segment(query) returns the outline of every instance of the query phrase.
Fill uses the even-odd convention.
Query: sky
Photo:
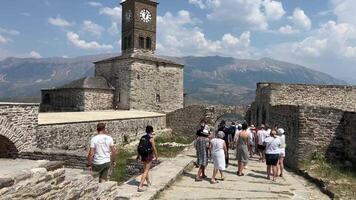
[[[303,65],[310,68],[327,73],[335,77],[356,81],[356,6],[355,0],[158,0],[159,6],[157,33],[157,54],[172,56],[228,56],[246,59],[258,59],[264,57],[268,57]],[[92,54],[109,53],[120,53],[121,33],[121,11],[120,0],[91,1],[87,0],[2,0],[0,7],[0,60],[9,57],[31,57],[35,58],[50,57],[74,57]]]

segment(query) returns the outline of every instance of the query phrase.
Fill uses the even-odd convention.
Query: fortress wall
[[[174,134],[176,134],[180,136],[194,137],[199,127],[199,123],[202,119],[206,117],[206,106],[194,105],[193,106],[189,106],[175,111],[167,114],[167,127],[171,128]]]
[[[309,163],[315,155],[322,155],[334,162],[348,160],[356,160],[355,151],[356,153],[356,138],[355,129],[356,115],[353,113],[346,113],[341,110],[331,108],[285,105],[281,105],[277,106],[273,106],[269,108],[269,119],[267,122],[272,126],[277,125],[285,129],[286,133],[286,142],[287,146],[286,153],[286,163],[290,168],[301,169],[305,163]]]
[[[268,103],[272,105],[297,105],[310,106],[327,107],[339,109],[346,111],[356,111],[356,87],[354,86],[321,85],[292,84],[264,83],[260,83],[257,85],[256,96],[256,102],[262,105]]]
[[[276,125],[284,128],[286,137],[286,142],[287,146],[285,163],[291,168],[296,168],[298,165],[298,161],[299,155],[298,157],[299,147],[299,120],[298,111],[299,113],[298,107],[294,106],[275,106],[270,109],[271,111],[271,117],[269,121],[267,122],[271,125]]]
[[[0,103],[0,157],[14,156],[18,156],[16,154],[24,151],[28,151],[35,147],[36,143],[35,136],[38,120],[37,118],[38,116],[39,104],[33,104],[11,103]]]
[[[345,122],[344,120],[345,128],[345,150],[347,154],[347,157],[354,163],[356,163],[356,113],[354,112],[346,112],[345,115]]]
[[[42,124],[38,126],[38,130],[36,135],[37,147],[42,150],[49,150],[55,152],[63,150],[84,152],[87,150],[91,137],[96,136],[96,127],[98,123],[103,121],[92,121],[90,122],[67,123],[63,124]],[[129,142],[139,138],[144,133],[146,125],[152,125],[156,131],[163,131],[166,127],[166,116],[159,116],[157,117],[153,117],[132,119],[128,119],[104,121],[106,124],[106,130],[108,135],[112,136],[116,144],[121,144]]]

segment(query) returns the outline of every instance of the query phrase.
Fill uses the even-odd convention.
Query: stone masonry
[[[353,161],[356,159],[354,147],[356,144],[355,134],[356,124],[354,123],[354,112],[349,112],[356,110],[356,103],[355,99],[356,91],[354,87],[346,86],[327,86],[292,84],[259,83],[257,86],[256,99],[252,105],[248,117],[250,122],[258,125],[262,123],[268,123],[271,127],[276,126],[285,128],[286,132],[286,141],[287,145],[286,154],[286,164],[292,168],[300,168],[305,162],[309,162],[315,154],[320,154],[331,160],[346,160]]]
[[[5,200],[36,199],[50,199],[54,200],[71,199],[91,199],[95,200],[104,199],[114,199],[117,194],[117,183],[115,182],[98,183],[97,178],[88,173],[89,174],[84,174],[74,177],[69,176],[61,163],[57,162],[48,162],[39,167],[20,171],[18,173],[6,175],[5,177],[1,176],[0,179],[0,197]]]
[[[119,109],[127,109],[151,111],[168,113],[183,107],[183,65],[166,60],[150,54],[145,54],[136,53],[132,54],[127,54],[94,63],[96,64],[95,75],[105,77],[109,82],[116,89],[114,94],[115,98],[114,103],[115,107]]]
[[[1,148],[0,157],[12,157],[23,152],[29,151],[34,148],[36,143],[35,136],[37,125],[38,110],[39,106],[38,104],[31,104],[9,103],[0,103],[0,146]]]

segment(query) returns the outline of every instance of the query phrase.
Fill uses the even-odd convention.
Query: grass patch
[[[123,149],[117,149],[118,152],[116,160],[117,164],[115,168],[116,169],[113,169],[111,180],[116,182],[121,183],[125,181],[127,177],[127,170],[126,166],[127,166],[129,161],[132,157],[133,156],[137,154],[135,152],[131,152]]]
[[[159,157],[172,158],[177,156],[185,147],[170,147],[162,146],[159,144],[167,143],[171,143],[173,142],[181,144],[185,144],[187,145],[192,143],[193,141],[193,139],[189,138],[179,137],[172,135],[174,136],[170,136],[162,137],[160,136],[155,138],[155,140],[157,148],[157,152]]]
[[[335,199],[356,199],[356,171],[355,167],[347,167],[343,165],[335,165],[331,164],[327,161],[323,155],[315,154],[312,161],[308,164],[304,165],[305,169],[310,173],[314,175],[319,178],[323,179],[327,183],[327,188],[335,194]]]

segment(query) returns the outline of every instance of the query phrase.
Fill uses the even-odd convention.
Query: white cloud
[[[74,25],[74,23],[71,23],[64,19],[58,16],[55,18],[51,18],[53,17],[48,18],[48,21],[51,25],[61,27],[69,27]]]
[[[356,5],[354,0],[331,0],[331,4],[333,8],[333,12],[337,17],[337,21],[340,23],[347,23],[356,26],[355,14],[356,10]]]
[[[190,13],[188,11],[182,10],[175,16],[168,12],[163,16],[158,16],[158,36],[159,40],[157,46],[159,53],[172,55],[172,56],[195,55],[228,55],[236,57],[249,57],[250,37],[250,32],[244,32],[239,36],[234,36],[233,34],[229,33],[224,34],[220,40],[212,40],[208,39],[202,30],[196,26],[197,20],[191,17]]]
[[[83,23],[83,30],[97,36],[100,36],[105,29],[101,26],[91,21],[87,20],[86,19]]]
[[[269,22],[272,21],[280,20],[286,13],[281,2],[273,0],[190,0],[189,2],[203,9],[208,9],[209,11],[207,18],[214,21],[220,21],[232,25],[260,30],[268,30]]]
[[[302,9],[298,8],[296,8],[293,13],[293,16],[291,18],[295,26],[302,29],[306,30],[310,30],[312,24],[310,19],[305,13]]]
[[[189,0],[189,3],[197,6],[202,9],[210,8],[215,7],[220,5],[220,0]]]
[[[109,34],[114,35],[116,35],[120,33],[118,27],[118,23],[114,22],[113,21],[111,25],[108,29]]]
[[[21,15],[26,17],[30,17],[32,15],[30,13],[26,12],[22,12]]]
[[[9,43],[7,42],[10,41],[1,35],[0,36],[0,44],[4,44]]]
[[[287,26],[283,26],[279,28],[278,32],[282,34],[289,35],[299,33],[299,30],[295,29],[291,26],[289,25],[285,25]]]
[[[90,1],[92,2],[88,2],[87,4],[93,7],[102,7],[103,6],[100,2]]]
[[[267,19],[274,20],[278,20],[282,18],[285,14],[286,13],[281,2],[277,1],[274,1],[266,0],[262,2],[263,7],[264,6]]]
[[[122,8],[120,7],[116,7],[112,8],[108,7],[104,7],[99,10],[99,14],[102,15],[106,15],[110,17],[111,17],[112,20],[117,23],[120,23],[122,18]]]
[[[20,32],[16,30],[1,28],[0,26],[0,33],[11,35],[16,36],[16,35],[20,35]]]
[[[42,57],[39,53],[35,51],[31,51],[29,54],[30,57],[33,58],[39,59],[37,58],[42,58]]]
[[[308,56],[315,57],[319,57],[321,54],[326,48],[328,44],[328,40],[326,39],[320,39],[313,37],[309,37],[305,39],[302,42],[294,44],[292,48],[292,52],[293,52],[298,56],[305,56],[310,57]]]
[[[102,44],[97,43],[99,42],[94,41],[88,42],[84,40],[80,39],[79,35],[73,32],[68,32],[67,35],[67,39],[74,45],[79,48],[89,50],[109,50],[113,49],[113,47],[112,45]]]

